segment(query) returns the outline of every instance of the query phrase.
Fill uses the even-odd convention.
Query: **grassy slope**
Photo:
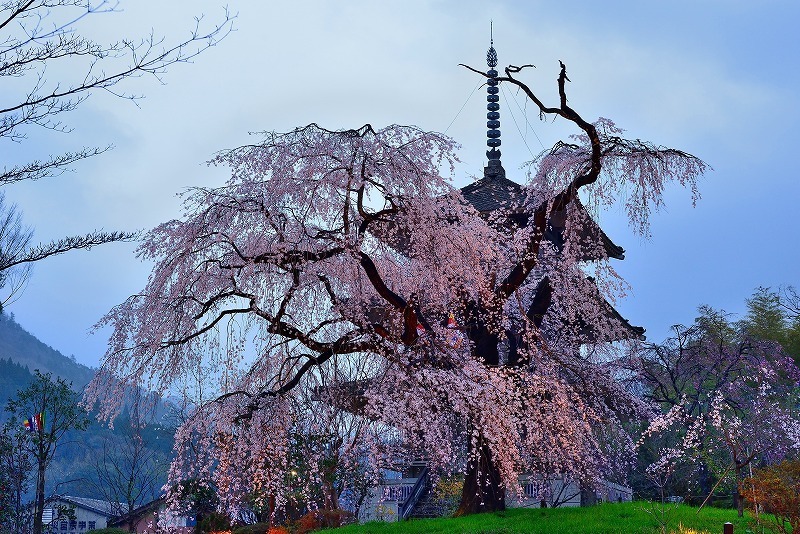
[[[706,508],[697,513],[697,508],[681,505],[655,505],[643,502],[607,504],[585,508],[539,509],[511,509],[503,513],[477,515],[463,518],[415,520],[396,523],[370,523],[345,527],[328,531],[334,534],[458,533],[491,534],[566,534],[581,533],[604,534],[650,534],[660,531],[660,518],[666,520],[667,532],[701,534],[722,534],[724,523],[729,521],[735,524],[735,532],[743,534],[748,530],[748,519],[738,520],[735,510]]]

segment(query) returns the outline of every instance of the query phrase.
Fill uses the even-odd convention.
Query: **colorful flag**
[[[29,432],[39,431],[43,430],[44,426],[44,412],[39,413],[34,415],[29,418],[24,420],[24,426]]]
[[[458,326],[452,313],[450,313],[448,319],[446,327],[447,327],[448,331],[446,335],[446,342],[451,348],[458,349],[463,342],[463,337],[462,333],[458,330]]]
[[[447,328],[449,328],[453,329],[457,328],[457,324],[456,324],[454,316],[452,312],[450,312],[449,315],[447,323]]]

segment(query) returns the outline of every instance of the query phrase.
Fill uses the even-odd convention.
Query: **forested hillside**
[[[0,357],[0,408],[5,405],[8,399],[19,389],[26,387],[33,380],[33,376],[28,367],[15,362],[10,358]],[[2,409],[0,410],[0,422],[5,420]]]
[[[103,481],[111,472],[138,469],[144,472],[140,484],[147,486],[137,500],[144,502],[159,495],[161,487],[166,480],[166,471],[172,448],[174,429],[169,423],[169,409],[162,404],[158,404],[158,420],[147,420],[145,426],[137,429],[134,436],[131,430],[131,400],[116,421],[112,430],[106,423],[97,422],[94,416],[90,414],[91,424],[86,431],[70,430],[59,443],[57,454],[48,470],[46,492],[114,500],[108,481]],[[0,313],[0,429],[9,417],[4,409],[9,399],[15,397],[18,391],[28,387],[34,380],[34,369],[64,379],[80,392],[93,376],[94,370],[75,361],[43,343],[16,323],[12,314]]]
[[[92,369],[75,361],[71,358],[64,355],[55,349],[43,343],[16,323],[13,314],[7,314],[4,312],[0,314],[0,360],[10,360],[28,368],[31,373],[37,368],[43,373],[50,373],[55,376],[59,376],[72,383],[75,389],[80,389],[90,381],[94,373]]]

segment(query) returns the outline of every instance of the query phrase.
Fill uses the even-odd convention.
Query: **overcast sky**
[[[800,43],[796,36],[800,5],[797,1],[675,0],[669,2],[523,1],[283,1],[231,0],[237,31],[189,65],[174,65],[164,77],[165,86],[147,78],[132,80],[124,88],[147,96],[137,105],[98,93],[63,119],[74,129],[69,135],[31,135],[30,143],[3,146],[4,153],[20,160],[88,146],[114,144],[114,150],[79,164],[59,178],[5,187],[7,199],[17,203],[41,242],[94,229],[132,230],[148,228],[180,215],[179,193],[192,186],[222,185],[228,172],[204,164],[216,151],[254,141],[247,132],[283,131],[314,122],[331,129],[400,123],[448,133],[463,145],[456,185],[463,186],[482,171],[485,155],[485,94],[476,75],[457,65],[462,62],[484,70],[491,19],[500,65],[532,63],[537,67],[521,77],[549,104],[555,105],[559,59],[568,65],[570,104],[587,119],[610,118],[634,137],[694,153],[715,168],[700,183],[702,198],[694,209],[689,194],[676,186],[667,191],[667,209],[653,217],[653,238],[645,242],[632,233],[618,212],[606,213],[600,223],[613,240],[626,249],[626,260],[615,264],[634,291],[616,306],[631,323],[645,327],[650,340],[662,340],[672,324],[691,322],[700,303],[739,313],[756,285],[798,284],[798,175]],[[38,263],[24,295],[8,308],[22,326],[46,343],[88,365],[99,365],[108,332],[90,336],[88,330],[107,310],[144,286],[150,268],[133,257],[134,244],[111,244],[88,251],[79,251]],[[187,36],[197,14],[210,23],[223,19],[223,6],[213,1],[122,0],[119,13],[88,17],[77,29],[102,41],[147,35],[151,30],[171,43]],[[537,117],[514,90],[501,91],[503,162],[509,178],[525,181],[520,165],[570,131]]]

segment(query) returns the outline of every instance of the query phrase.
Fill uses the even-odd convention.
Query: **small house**
[[[107,528],[109,519],[119,514],[123,508],[125,504],[96,499],[66,495],[54,496],[47,500],[43,513],[44,532],[52,534],[80,534],[96,529]]]
[[[109,527],[123,528],[138,534],[154,534],[166,530],[171,533],[180,534],[188,534],[194,532],[195,518],[173,513],[169,510],[165,499],[161,497],[139,507],[130,512],[111,519],[107,522]]]

